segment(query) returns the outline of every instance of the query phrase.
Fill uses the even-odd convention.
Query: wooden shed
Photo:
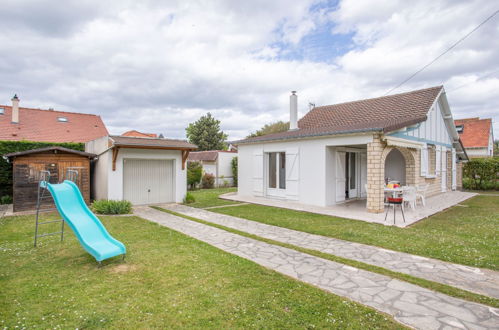
[[[78,171],[78,178],[76,183],[79,187],[86,202],[90,203],[90,160],[96,157],[96,155],[57,146],[48,147],[12,153],[5,155],[13,165],[13,208],[14,212],[32,210],[36,209],[38,187],[38,183],[40,179],[40,171],[45,170],[51,173],[50,183],[57,183],[61,182],[65,179],[66,171],[70,168]],[[43,206],[44,208],[53,205],[50,198]]]

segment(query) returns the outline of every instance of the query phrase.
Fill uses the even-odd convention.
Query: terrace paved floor
[[[314,206],[291,201],[272,199],[262,197],[246,196],[241,196],[236,193],[229,193],[221,195],[220,198],[235,201],[262,205],[282,208],[345,218],[389,225],[393,225],[400,227],[405,227],[464,201],[472,197],[477,195],[477,193],[464,192],[458,191],[450,191],[426,199],[426,206],[418,205],[414,211],[409,207],[405,207],[405,223],[398,207],[394,223],[393,211],[389,212],[386,222],[384,221],[385,217],[385,213],[369,213],[366,209],[366,200],[353,200],[345,203],[327,207]]]
[[[133,209],[136,215],[200,240],[227,252],[252,261],[258,264],[340,296],[345,297],[393,316],[400,323],[419,329],[470,328],[480,329],[497,327],[499,323],[499,310],[479,304],[455,298],[385,276],[355,268],[282,247],[273,245],[238,235],[207,225],[192,221],[147,207],[143,206]]]
[[[160,207],[182,214],[268,239],[353,260],[421,278],[449,285],[473,292],[496,298],[499,298],[499,272],[460,265],[442,261],[381,248],[303,232],[265,224],[232,216],[225,215],[177,204],[164,204]]]

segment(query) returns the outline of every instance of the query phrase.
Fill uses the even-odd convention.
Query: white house
[[[459,119],[455,121],[456,128],[467,154],[469,158],[484,158],[493,157],[493,149],[494,143],[492,119],[489,118],[485,119],[476,118]]]
[[[215,187],[226,186],[233,186],[233,175],[231,162],[233,158],[237,157],[237,151],[213,150],[209,151],[202,151],[192,152],[189,154],[188,161],[196,161],[201,163],[203,168],[203,172],[211,174],[215,177]]]
[[[186,162],[189,152],[196,149],[196,146],[181,140],[155,138],[113,136],[105,136],[85,144],[85,151],[97,154],[98,159],[93,168],[92,185],[93,199],[130,200],[134,205],[172,202],[182,202],[185,196],[187,187],[186,178]]]
[[[439,86],[406,93],[328,106],[315,107],[297,122],[297,97],[294,91],[290,97],[290,131],[250,138],[237,142],[239,162],[238,196],[258,196],[266,198],[288,200],[311,205],[328,206],[354,199],[367,198],[367,210],[378,214],[384,210],[384,185],[387,178],[409,185],[429,183],[429,195],[456,189],[457,183],[456,163],[461,159],[467,159],[459,139],[443,86]]]

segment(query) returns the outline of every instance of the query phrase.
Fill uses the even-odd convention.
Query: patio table
[[[402,187],[394,188],[389,188],[385,187],[383,192],[392,193],[392,197],[397,197],[397,195],[402,193],[403,192]]]

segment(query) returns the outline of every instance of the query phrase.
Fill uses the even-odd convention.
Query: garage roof
[[[38,153],[48,152],[52,152],[57,153],[57,151],[67,153],[77,154],[78,155],[90,158],[92,158],[96,157],[96,155],[91,153],[84,152],[71,149],[58,146],[51,146],[47,147],[22,151],[5,154],[4,157],[10,158],[15,157]]]
[[[114,136],[110,136],[114,146],[121,147],[127,147],[138,148],[142,147],[152,149],[164,149],[187,150],[196,150],[197,146],[188,142],[184,140],[157,138],[136,137]]]

